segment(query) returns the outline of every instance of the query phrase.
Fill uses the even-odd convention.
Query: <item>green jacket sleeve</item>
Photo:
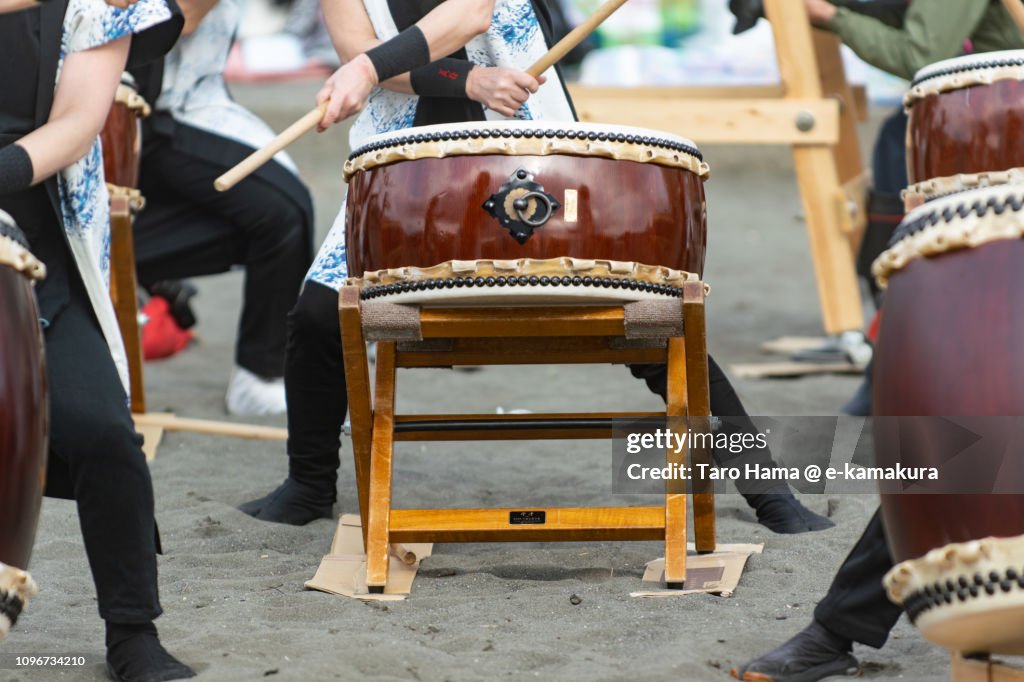
[[[937,61],[958,56],[962,52],[964,43],[971,35],[989,8],[988,0],[914,0],[907,11],[902,28],[889,27],[876,19],[839,7],[829,25],[860,58],[872,65],[906,79],[911,79],[918,70]]]

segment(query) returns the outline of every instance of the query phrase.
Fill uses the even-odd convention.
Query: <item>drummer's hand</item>
[[[825,0],[805,0],[805,4],[811,23],[820,26],[826,26],[836,13],[836,7]]]
[[[316,101],[318,105],[329,100],[329,105],[317,128],[319,132],[323,132],[332,125],[360,112],[365,106],[372,90],[378,81],[376,71],[372,63],[365,54],[361,54],[342,66],[331,75],[317,94]]]
[[[466,82],[466,91],[469,98],[504,116],[512,117],[532,93],[536,93],[540,85],[546,81],[542,75],[539,80],[524,71],[512,68],[476,66],[469,71]]]

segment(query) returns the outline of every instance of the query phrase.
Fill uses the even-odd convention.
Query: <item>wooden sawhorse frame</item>
[[[667,130],[695,140],[699,144],[792,144],[797,180],[802,196],[824,327],[828,334],[862,330],[864,323],[854,257],[866,224],[866,192],[869,181],[862,164],[856,128],[858,105],[847,82],[836,35],[811,28],[803,2],[796,0],[765,0],[765,10],[774,34],[781,85],[764,87],[626,88],[575,86],[570,88],[581,120],[642,126]]]
[[[367,556],[367,585],[370,592],[384,592],[388,573],[390,543],[457,542],[658,540],[665,541],[665,576],[668,587],[681,589],[686,577],[686,494],[667,490],[663,506],[635,507],[514,509],[392,509],[392,476],[395,441],[584,439],[612,437],[612,420],[648,417],[687,418],[691,431],[707,432],[710,414],[703,283],[694,277],[685,283],[681,312],[684,334],[638,348],[618,343],[626,335],[623,306],[547,307],[427,308],[418,311],[420,335],[431,348],[402,346],[394,340],[378,340],[376,360],[376,390],[372,396],[359,286],[350,284],[342,288],[339,308],[360,513]],[[667,363],[669,380],[666,413],[568,413],[513,415],[453,414],[395,415],[397,369],[467,365],[576,364],[586,363]],[[709,486],[693,490],[695,542],[698,553],[715,551],[714,495]],[[710,462],[710,450],[694,448],[691,452],[667,452],[667,463]],[[516,523],[526,516],[534,522]]]

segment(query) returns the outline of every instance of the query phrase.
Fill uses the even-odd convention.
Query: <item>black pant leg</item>
[[[77,504],[84,543],[96,588],[100,615],[109,622],[145,624],[161,614],[158,594],[153,490],[150,474],[128,407],[127,399],[105,340],[80,282],[74,277],[69,306],[51,322],[45,333],[50,402],[51,438],[47,494],[73,497]]]
[[[859,540],[838,570],[826,596],[817,606],[813,618],[831,631],[848,639],[877,648],[882,647],[902,612],[902,608],[889,601],[882,583],[884,575],[894,566],[887,544],[880,512],[876,511]]]
[[[721,428],[723,433],[730,434],[758,433],[756,427],[746,411],[739,397],[727,376],[710,354],[708,358],[710,406],[712,415],[723,419]],[[648,365],[631,365],[630,370],[634,376],[645,380],[651,392],[661,396],[663,400],[667,399],[667,364],[650,364]],[[742,456],[742,462],[764,466],[774,466],[770,453],[767,448],[750,449],[735,453],[716,448],[714,452],[715,461],[721,464],[728,462],[734,466],[740,465],[739,460]],[[744,481],[740,485],[747,484],[752,493],[765,486]]]
[[[233,264],[244,264],[246,273],[236,356],[237,364],[261,376],[270,378],[282,376],[287,335],[286,316],[294,304],[312,257],[309,217],[312,205],[299,206],[290,195],[259,176],[251,176],[227,192],[216,192],[212,182],[229,168],[178,149],[169,139],[148,144],[141,171],[141,187],[149,206],[139,215],[134,232],[140,281],[151,283],[157,279],[178,278],[207,274],[221,264],[223,272]]]
[[[305,283],[295,307],[288,316],[288,350],[286,358],[285,379],[288,414],[288,430],[289,476],[301,483],[329,491],[331,502],[335,500],[341,431],[347,410],[347,398],[338,313],[338,293],[330,288],[310,281]]]

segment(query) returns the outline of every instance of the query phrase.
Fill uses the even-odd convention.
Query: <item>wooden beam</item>
[[[287,441],[288,434],[287,429],[231,422],[224,422],[196,419],[182,418],[170,413],[135,413],[132,418],[137,426],[159,427],[167,431],[193,432],[208,435],[234,437],[245,439]]]
[[[785,90],[781,83],[764,85],[684,86],[632,86],[628,87],[584,85],[576,83],[567,85],[574,102],[582,98],[622,97],[625,92],[644,99],[682,100],[758,99],[770,99],[784,97]]]
[[[566,508],[525,507],[482,509],[393,509],[391,513],[390,536],[393,542],[516,542],[644,540],[662,540],[665,535],[665,511],[662,506],[650,507]],[[512,523],[513,515],[517,516],[524,523]],[[530,519],[543,522],[530,524]]]
[[[570,336],[622,336],[624,332],[624,311],[622,305],[605,307],[581,308],[553,307],[495,307],[484,310],[476,308],[432,308],[422,309],[420,315],[421,330],[424,338],[528,337],[533,336],[559,337]]]
[[[632,90],[623,88],[618,94],[607,89],[592,93],[583,92],[574,102],[581,121],[630,125],[665,130],[693,140],[699,144],[807,144],[830,145],[839,141],[839,105],[837,101],[811,97],[786,99],[668,99],[660,96],[648,97],[635,95]]]
[[[639,412],[619,413],[538,413],[503,415],[489,414],[455,414],[395,415],[395,441],[461,441],[484,440],[546,440],[609,439],[614,436],[613,420],[634,420],[663,417],[665,413]]]
[[[840,184],[835,149],[829,146],[796,144],[793,148],[794,164],[803,202],[823,321],[826,332],[832,334],[863,328],[864,322],[858,283],[850,243],[846,200]],[[773,30],[781,78],[786,87],[786,96],[799,100],[823,98],[823,93],[815,47],[805,5],[791,0],[765,0],[765,10]]]
[[[611,363],[616,364],[648,364],[665,362],[666,352],[664,348],[617,349],[612,346],[610,337],[581,337],[577,338],[551,337],[523,337],[507,339],[485,338],[452,338],[452,348],[443,352],[427,351],[399,351],[397,358],[398,367],[404,368],[423,367],[449,367],[459,365],[571,364]]]

